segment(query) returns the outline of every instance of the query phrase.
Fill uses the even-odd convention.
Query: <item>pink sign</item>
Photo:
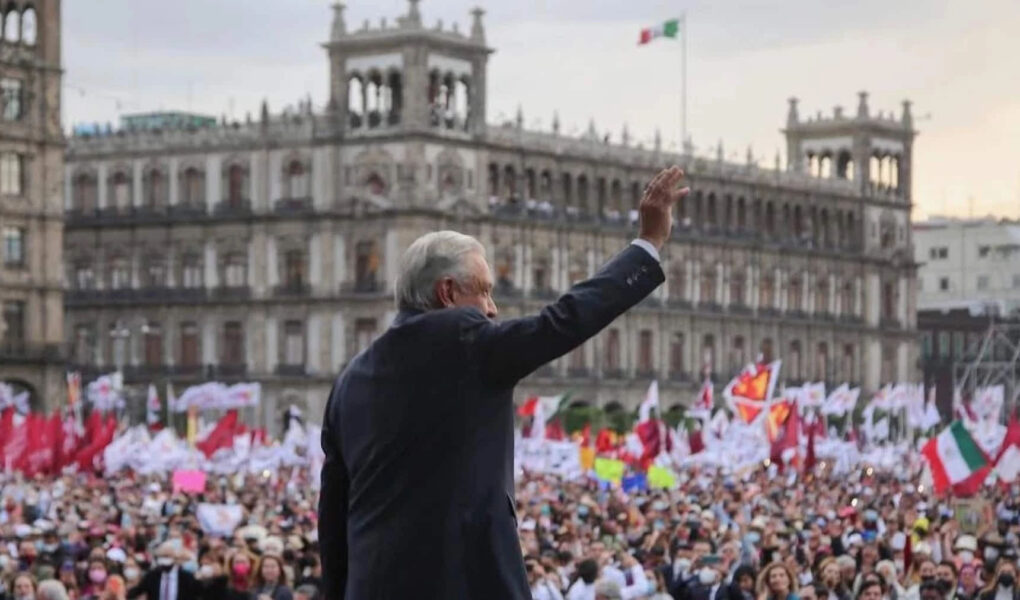
[[[182,492],[189,493],[199,493],[203,492],[205,488],[206,478],[205,472],[197,470],[175,470],[172,475],[172,484],[174,493]]]

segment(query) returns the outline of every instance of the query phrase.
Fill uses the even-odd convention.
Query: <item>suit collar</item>
[[[424,311],[413,309],[401,309],[398,313],[394,319],[393,324],[394,326],[402,324],[408,320],[416,316],[423,314]]]

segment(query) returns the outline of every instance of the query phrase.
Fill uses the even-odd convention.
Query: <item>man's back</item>
[[[466,329],[480,316],[469,308],[400,315],[396,323],[363,353],[357,357],[339,379],[333,392],[330,427],[339,422],[338,437],[348,471],[351,492],[348,513],[350,577],[348,586],[353,598],[395,598],[399,597],[450,598],[474,597],[468,592],[473,582],[516,592],[509,598],[526,597],[523,569],[518,573],[519,554],[512,501],[513,470],[512,386],[491,386],[481,381],[462,338]],[[490,578],[520,575],[499,585]],[[379,573],[401,574],[379,578]]]
[[[664,280],[657,249],[670,237],[672,204],[688,191],[674,189],[684,173],[676,167],[661,172],[650,184],[640,204],[642,235],[590,279],[578,284],[537,315],[496,323],[490,269],[479,241],[455,232],[432,232],[413,242],[403,257],[395,293],[402,310],[392,327],[351,363],[335,384],[326,407],[322,438],[325,455],[319,511],[319,535],[326,599],[528,599],[530,594],[515,525],[513,493],[513,386],[532,371],[576,348],[654,290]]]

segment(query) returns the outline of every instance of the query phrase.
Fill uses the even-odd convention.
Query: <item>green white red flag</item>
[[[925,444],[921,451],[929,464],[935,492],[940,493],[952,487],[955,495],[969,495],[976,493],[987,474],[992,463],[964,426],[962,421],[957,420]]]
[[[639,45],[644,45],[659,37],[677,38],[679,34],[679,19],[671,19],[660,24],[650,27],[642,29],[639,38]]]

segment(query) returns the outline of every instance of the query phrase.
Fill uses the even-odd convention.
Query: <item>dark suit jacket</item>
[[[476,309],[460,308],[417,313],[401,312],[383,335],[353,360],[336,381],[327,404],[321,441],[325,453],[319,509],[319,532],[326,600],[454,599],[531,599],[516,530],[513,475],[514,439],[512,393],[515,384],[529,373],[580,345],[650,293],[664,280],[661,267],[644,249],[630,245],[591,279],[578,284],[536,316],[493,322]]]
[[[146,573],[136,586],[127,591],[127,597],[131,599],[136,598],[144,594],[148,600],[160,600],[160,589],[162,573],[161,569],[156,568]],[[178,577],[177,596],[178,600],[186,600],[201,599],[203,595],[202,587],[192,574],[178,567]]]

